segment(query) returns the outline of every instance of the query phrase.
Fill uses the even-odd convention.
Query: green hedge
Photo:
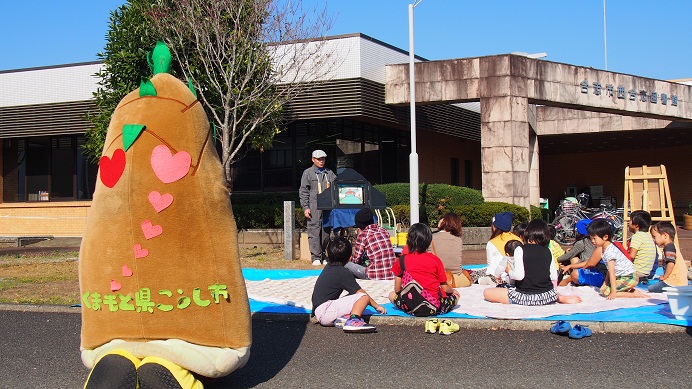
[[[278,205],[258,204],[233,204],[233,212],[238,230],[251,229],[283,228],[283,202]],[[306,220],[302,208],[296,207],[295,222],[297,228],[307,228]]]
[[[445,184],[420,184],[419,191],[419,199],[420,207],[419,214],[421,222],[432,225],[436,225],[439,219],[446,213],[455,207],[465,205],[478,205],[484,202],[481,191],[465,187],[454,186]],[[388,184],[374,185],[374,188],[382,192],[385,196],[387,200],[387,205],[393,208],[399,206],[410,207],[410,185],[407,183],[394,183]],[[407,215],[404,220],[409,220]]]
[[[498,202],[488,202],[476,205],[463,205],[454,207],[446,212],[453,212],[460,216],[464,227],[490,227],[494,215],[501,212],[510,211],[514,214],[513,221],[513,225],[528,221],[529,219],[529,213],[527,209],[513,204]],[[398,205],[392,207],[396,217],[404,226],[408,226],[410,211],[410,206],[406,205]],[[531,206],[531,219],[541,219],[541,211],[539,207]],[[431,226],[436,226],[439,218],[426,223]]]
[[[524,208],[512,204],[497,202],[484,202],[481,192],[474,189],[443,184],[421,184],[420,189],[421,198],[420,221],[432,226],[436,226],[440,218],[447,212],[456,212],[462,219],[463,225],[467,227],[476,227],[489,226],[494,214],[511,210],[514,214],[514,224],[529,220],[528,211]],[[250,229],[283,228],[283,201],[295,201],[297,205],[295,219],[297,228],[306,228],[306,220],[299,202],[297,193],[262,193],[258,194],[233,194],[231,200],[238,229]],[[410,209],[409,202],[409,183],[395,183],[391,184],[374,185],[374,187],[385,194],[388,206],[392,207],[398,222],[407,228],[409,224]],[[543,219],[547,221],[548,212],[537,207],[531,206],[531,219]]]

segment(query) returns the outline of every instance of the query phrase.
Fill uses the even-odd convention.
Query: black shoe
[[[133,362],[121,355],[115,354],[108,354],[98,361],[90,373],[84,388],[89,389],[135,389],[137,386],[137,372],[136,367]]]
[[[649,283],[649,281],[647,277],[640,277],[639,279],[639,283],[640,283],[644,285],[648,285]]]
[[[138,370],[139,389],[182,389],[182,387],[171,371],[162,365],[157,363],[144,363]]]

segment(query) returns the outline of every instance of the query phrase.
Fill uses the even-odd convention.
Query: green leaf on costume
[[[144,78],[143,77],[140,84],[139,93],[140,97],[149,96],[157,96],[157,93],[155,88],[151,80]]]
[[[172,57],[169,49],[165,43],[158,40],[153,50],[147,54],[147,60],[152,71],[154,75],[161,73],[169,73]]]
[[[122,134],[124,150],[127,151],[131,146],[137,139],[146,126],[138,124],[125,124],[123,127]]]

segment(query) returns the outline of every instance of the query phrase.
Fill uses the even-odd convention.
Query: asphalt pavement
[[[448,336],[424,333],[423,326],[379,325],[376,334],[346,334],[337,329],[324,327],[304,321],[279,321],[255,319],[253,323],[253,343],[249,362],[245,367],[218,381],[208,384],[206,388],[301,388],[326,387],[409,388],[437,386],[448,387],[496,387],[505,386],[530,388],[566,386],[595,387],[690,387],[690,347],[692,343],[692,328],[686,332],[625,334],[596,332],[591,337],[578,340],[551,334],[547,331],[513,331],[492,329],[463,329],[458,333]],[[0,388],[81,388],[88,374],[79,357],[80,315],[76,313],[48,312],[0,311]]]

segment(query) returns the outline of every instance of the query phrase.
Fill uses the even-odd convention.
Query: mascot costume
[[[249,357],[251,338],[250,311],[239,259],[236,228],[221,164],[211,138],[209,122],[193,88],[168,74],[171,56],[166,45],[159,41],[148,59],[155,75],[149,80],[143,80],[139,88],[125,96],[114,112],[107,132],[94,195],[80,251],[79,268],[82,309],[81,349],[83,363],[91,370],[84,388],[203,388],[200,379],[222,377],[243,366]]]

